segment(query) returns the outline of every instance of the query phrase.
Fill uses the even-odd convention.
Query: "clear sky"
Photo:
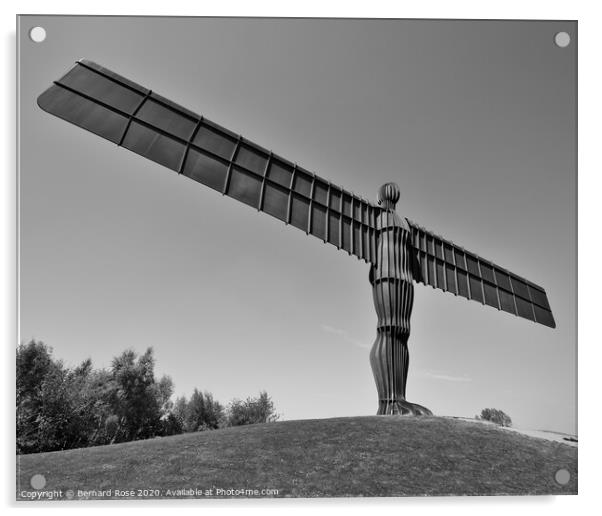
[[[418,284],[412,320],[408,398],[442,415],[472,416],[487,406],[503,409],[519,427],[576,432],[576,23],[567,22],[406,21],[47,17],[20,18],[20,166],[21,340],[40,339],[54,348],[56,356],[73,365],[90,356],[97,367],[108,366],[112,357],[129,347],[141,352],[148,346],[154,347],[158,374],[170,374],[178,394],[189,394],[194,387],[211,391],[222,402],[268,390],[284,420],[375,414],[378,399],[367,356],[377,330],[366,264],[297,230],[43,112],[34,99],[79,58],[89,58],[298,163],[337,184],[373,200],[381,183],[394,180],[402,188],[398,213],[546,288],[558,326],[554,330]],[[26,37],[34,25],[44,25],[48,39],[37,45]],[[567,30],[574,40],[566,49],[553,45],[554,33]]]

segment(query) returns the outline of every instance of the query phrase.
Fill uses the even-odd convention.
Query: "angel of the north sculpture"
[[[405,400],[409,360],[408,343],[415,282],[419,282],[481,303],[553,328],[555,323],[544,289],[398,215],[394,209],[401,195],[396,184],[388,183],[379,188],[377,205],[359,197],[256,144],[93,62],[82,59],[38,97],[38,104],[44,110],[252,207],[320,239],[368,263],[374,303],[378,319],[376,339],[370,352],[370,361],[378,393],[378,414],[431,414],[427,408]]]

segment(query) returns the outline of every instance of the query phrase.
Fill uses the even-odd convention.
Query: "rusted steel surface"
[[[378,319],[377,328],[377,336],[370,353],[370,361],[378,392],[378,414],[400,414],[427,415],[432,413],[423,406],[406,401],[406,389],[409,361],[408,341],[410,334],[410,319],[412,311],[414,296],[411,238],[411,231],[408,223],[395,212],[395,205],[399,199],[399,190],[396,184],[389,183],[382,186],[379,192],[379,201],[383,210],[376,220],[377,238],[377,257],[376,264],[372,265],[369,278],[372,286],[374,304]]]

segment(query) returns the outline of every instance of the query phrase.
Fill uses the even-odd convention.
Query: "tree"
[[[187,403],[184,397],[176,400],[176,412],[181,419],[184,431],[189,432],[200,431],[210,429],[216,429],[221,425],[224,415],[224,408],[218,401],[214,400],[213,395],[205,390],[204,394],[195,388],[191,397]]]
[[[170,376],[164,375],[159,381],[155,383],[156,396],[162,411],[165,413],[171,411],[173,406],[173,402],[171,401],[171,397],[173,394],[173,382]]]
[[[236,426],[272,422],[277,421],[279,417],[274,408],[273,402],[266,391],[261,391],[258,398],[248,398],[244,401],[237,399],[232,400],[228,407],[226,423],[229,426]]]
[[[42,381],[51,370],[55,370],[60,365],[52,360],[52,348],[47,346],[41,341],[32,340],[26,344],[21,343],[17,349],[16,358],[16,383],[17,405],[26,398],[35,398],[39,393]]]
[[[63,385],[66,374],[63,365],[60,361],[54,361],[52,357],[52,349],[40,341],[32,340],[26,344],[22,344],[17,348],[16,359],[16,415],[17,453],[24,453],[60,449],[61,443],[65,437],[62,433],[66,430],[70,408],[70,401]]]
[[[183,433],[183,428],[180,419],[171,411],[161,416],[161,424],[160,435],[165,436],[175,435]]]
[[[502,411],[498,409],[490,408],[486,408],[481,411],[480,416],[475,416],[476,419],[484,420],[492,422],[497,424],[503,427],[512,427],[512,421],[510,417]]]
[[[93,371],[91,359],[85,360],[74,368],[65,368],[62,362],[52,359],[52,349],[43,343],[32,340],[28,343],[20,345],[17,350],[16,371],[17,397],[17,453],[26,453],[59,450],[109,442],[102,431],[106,418],[112,413],[111,400],[111,391],[115,390],[107,371]]]
[[[157,397],[157,390],[154,377],[154,361],[152,348],[148,348],[146,352],[136,360],[137,356],[133,350],[128,350],[113,359],[112,364],[113,379],[117,385],[114,402],[115,412],[119,419],[119,430],[117,436],[117,441],[126,441],[146,438],[156,436],[160,429],[161,407],[161,397]]]
[[[85,382],[81,388],[81,403],[80,410],[88,415],[87,425],[85,430],[88,436],[88,445],[99,445],[113,443],[119,435],[119,419],[115,413],[118,386],[109,370],[92,370],[88,375]]]
[[[223,425],[224,415],[224,407],[216,400],[214,400],[213,396],[210,392],[204,391],[204,404],[205,408],[204,419],[205,426],[209,429],[216,429]]]
[[[185,396],[176,398],[172,410],[174,417],[178,420],[179,424],[182,429],[182,431],[186,431],[185,425],[187,418],[188,403]]]

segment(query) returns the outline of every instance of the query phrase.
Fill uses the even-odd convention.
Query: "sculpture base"
[[[426,416],[433,415],[431,411],[425,407],[418,404],[412,403],[405,400],[380,400],[377,415],[396,415],[419,416]]]

